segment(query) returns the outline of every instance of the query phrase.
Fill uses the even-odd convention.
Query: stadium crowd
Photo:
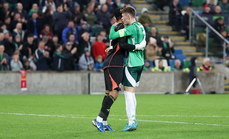
[[[100,71],[102,72],[103,62],[107,55],[105,50],[109,45],[108,35],[111,25],[112,25],[111,16],[115,8],[130,5],[134,7],[129,0],[78,0],[0,0],[0,65],[1,71],[6,70],[18,71],[23,69],[26,70],[54,70],[58,71],[75,70],[80,70],[85,71],[89,70]],[[148,9],[143,8],[139,17],[139,22],[142,23],[147,31],[147,39],[145,70],[147,70],[150,62],[160,58],[165,58],[168,64],[170,59],[175,59],[174,54],[174,43],[170,40],[168,36],[160,36],[157,31],[157,28],[153,27],[153,23],[148,14]],[[170,21],[171,24],[175,23],[177,21]],[[172,6],[173,4],[178,0],[173,0]],[[171,12],[170,16],[173,16]]]

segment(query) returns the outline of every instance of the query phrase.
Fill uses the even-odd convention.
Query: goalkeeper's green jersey
[[[128,43],[133,45],[140,44],[145,38],[146,34],[143,26],[138,22],[135,22],[130,25],[126,26],[125,28],[120,30],[116,32],[115,31],[115,26],[112,26],[111,29],[109,37],[109,39],[116,39],[120,37],[122,37],[129,36],[127,42],[128,40]],[[143,66],[144,64],[144,52],[141,50],[135,50],[133,51],[129,51],[129,55],[126,61],[126,66],[128,67],[132,67]]]

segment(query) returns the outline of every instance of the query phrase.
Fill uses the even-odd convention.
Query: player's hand
[[[117,26],[119,24],[116,22],[111,26]]]
[[[111,48],[106,48],[105,52],[108,53],[110,49]]]
[[[146,42],[144,38],[143,40],[140,44],[136,44],[135,46],[135,50],[144,50],[146,45]]]

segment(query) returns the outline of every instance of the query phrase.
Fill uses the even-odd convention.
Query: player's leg
[[[124,131],[129,131],[136,130],[136,129],[138,125],[136,121],[136,106],[137,104],[135,94],[135,87],[139,85],[140,75],[141,75],[142,67],[135,67],[131,68],[129,67],[125,67],[125,73],[123,81],[124,88],[124,92],[126,105],[126,110],[128,118],[128,122],[129,121],[127,125],[123,130]]]
[[[112,98],[113,102],[116,100],[119,94],[120,86],[119,88],[121,81],[122,83],[123,73],[122,75],[123,71],[123,68],[109,68],[109,79],[111,83],[109,87],[109,89],[113,89],[110,91],[109,92],[109,96]],[[105,118],[103,118],[103,122],[105,130],[109,131],[113,131],[113,128],[112,130],[107,122],[107,119],[109,115],[109,111],[110,112],[109,110]],[[113,103],[110,103],[110,105],[107,105],[106,109],[110,109]]]
[[[101,132],[105,132],[104,127],[104,123],[107,124],[104,122],[103,122],[106,117],[107,113],[108,113],[106,108],[107,102],[107,101],[109,98],[109,93],[110,91],[108,90],[111,90],[111,82],[109,78],[109,76],[108,69],[105,69],[104,72],[105,88],[106,88],[105,95],[102,102],[102,107],[101,107],[99,115],[92,121],[92,124]]]
[[[106,95],[105,95],[103,100],[101,109],[99,114],[95,120],[92,120],[98,122],[99,124],[102,123],[103,128],[108,130],[109,131],[113,131],[109,126],[107,122],[107,118],[109,114],[110,110],[111,107],[114,102],[118,96],[118,90],[120,89],[119,86],[116,85],[120,83],[122,79],[117,78],[120,80],[115,79],[119,76],[115,73],[117,72],[111,72],[114,70],[110,69],[105,69],[104,71],[105,81],[106,91]],[[98,127],[96,128],[102,132],[106,131],[100,130]],[[95,125],[94,123],[93,125]]]

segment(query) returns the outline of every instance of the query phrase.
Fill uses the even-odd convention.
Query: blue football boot
[[[138,125],[139,124],[135,121],[133,124],[129,125],[129,123],[127,123],[125,128],[121,130],[124,131],[133,131],[137,129]]]
[[[104,129],[103,123],[102,122],[98,122],[95,118],[92,122],[93,125],[101,132],[106,132]]]
[[[115,131],[109,126],[111,125],[104,125],[104,130],[107,131]]]

